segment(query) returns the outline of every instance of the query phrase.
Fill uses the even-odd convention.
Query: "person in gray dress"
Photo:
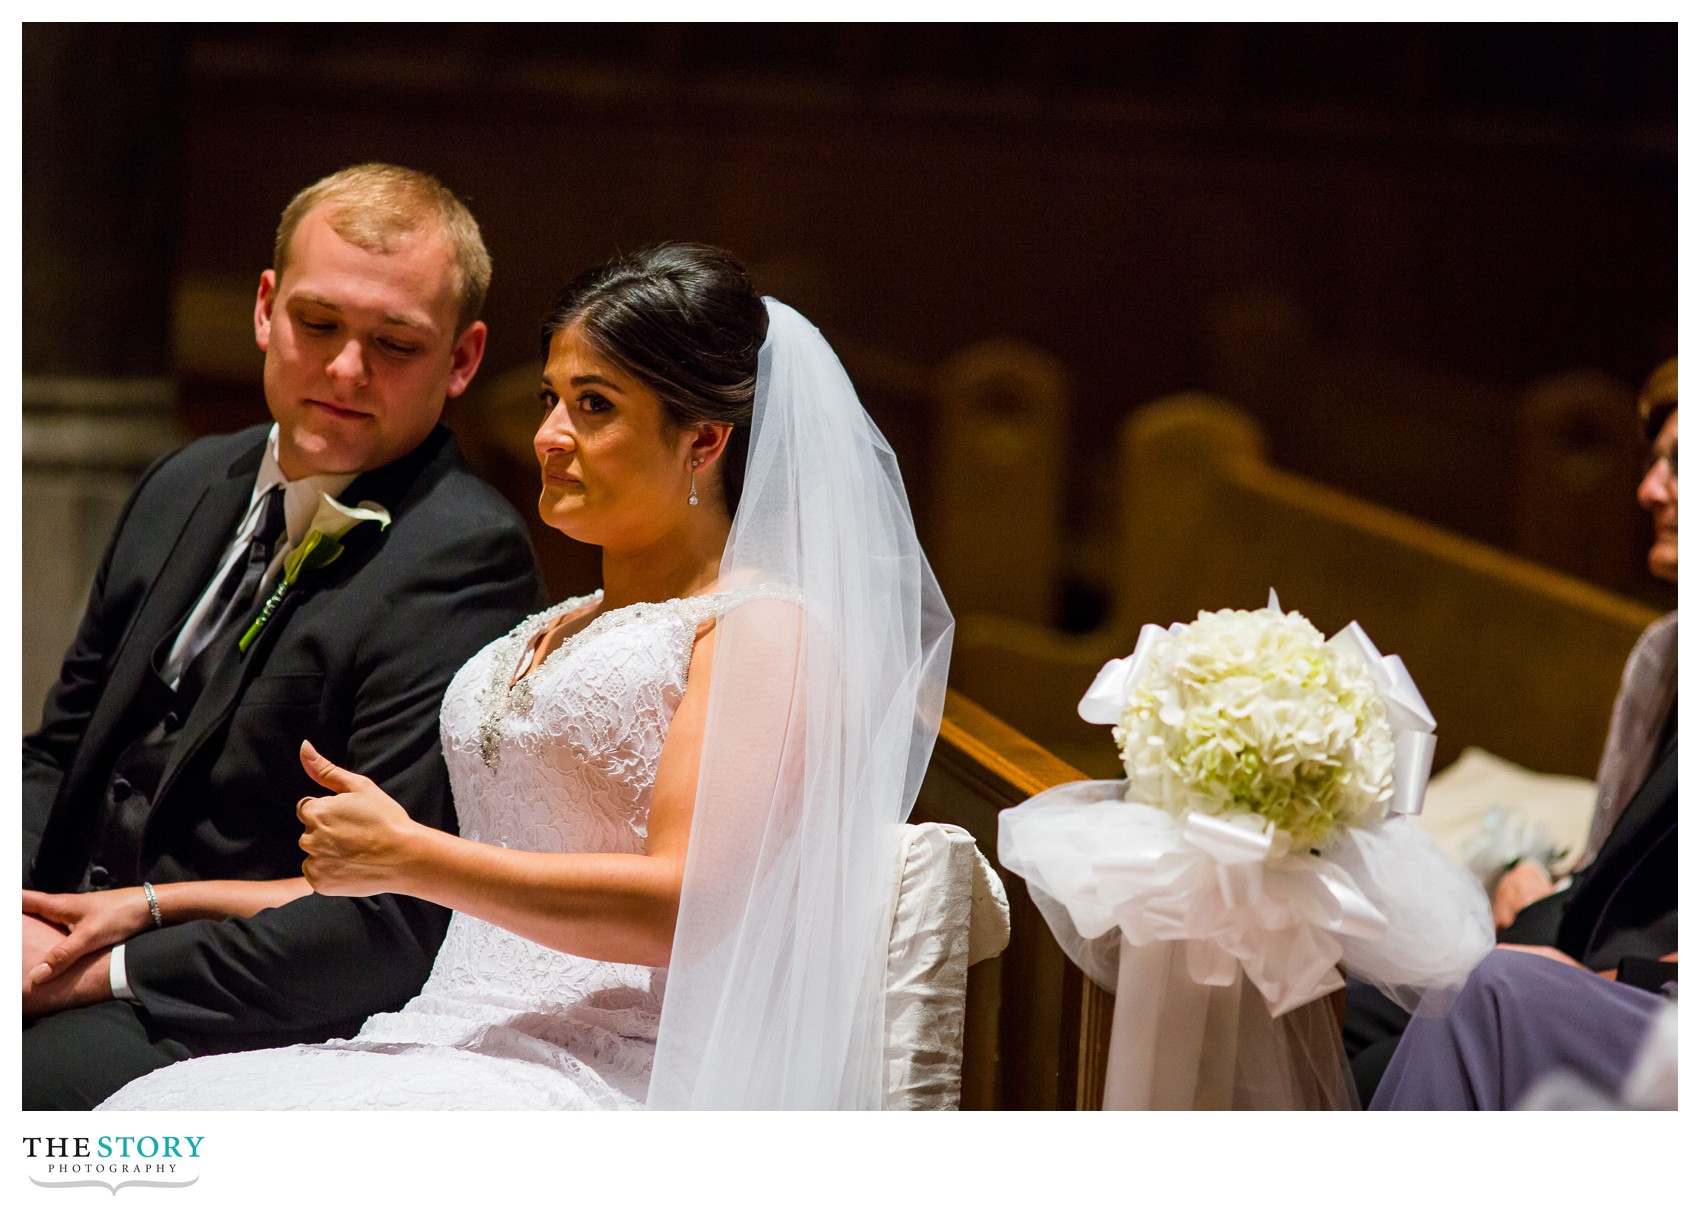
[[[1403,1032],[1374,1094],[1371,1109],[1502,1109],[1520,1105],[1538,1083],[1563,1073],[1612,1099],[1618,1095],[1677,981],[1677,745],[1675,673],[1675,615],[1658,621],[1631,658],[1602,777],[1602,794],[1584,866],[1568,890],[1556,893],[1544,872],[1525,862],[1510,871],[1494,897],[1503,943],[1477,969],[1449,1007],[1420,1007]],[[1656,576],[1677,580],[1677,406],[1675,360],[1656,370],[1642,396],[1642,417],[1654,444],[1637,498],[1653,517],[1655,534],[1648,561]],[[1613,790],[1611,753],[1625,748],[1625,737],[1640,737],[1639,784],[1626,796],[1621,769]],[[1639,711],[1641,728],[1626,727],[1626,702],[1656,705]]]

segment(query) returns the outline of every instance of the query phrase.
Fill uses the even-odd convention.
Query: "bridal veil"
[[[650,1108],[878,1109],[882,1104],[884,925],[891,912],[890,869],[899,825],[907,818],[935,742],[945,689],[952,619],[919,544],[896,462],[827,342],[803,316],[769,297],[767,338],[760,353],[746,477],[721,566],[721,588],[776,581],[800,589],[801,605],[765,599],[731,611],[719,621],[687,865],[648,1100]]]

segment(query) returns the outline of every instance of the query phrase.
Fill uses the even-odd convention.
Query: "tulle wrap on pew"
[[[1256,815],[1176,814],[1128,799],[1126,780],[1067,783],[1000,814],[999,861],[1022,878],[1063,949],[1093,981],[1116,995],[1105,1096],[1105,1108],[1324,1108],[1354,1105],[1333,994],[1349,973],[1381,988],[1409,1009],[1427,992],[1458,987],[1495,942],[1489,907],[1478,881],[1439,851],[1416,820],[1432,761],[1434,723],[1398,657],[1383,657],[1355,624],[1339,635],[1370,668],[1387,709],[1394,738],[1393,790],[1384,817],[1345,832],[1322,853],[1291,848],[1289,837]],[[1080,706],[1088,722],[1113,723],[1164,629],[1147,626],[1133,655],[1105,666]]]
[[[1411,1007],[1424,990],[1460,985],[1494,942],[1491,921],[1481,887],[1435,848],[1417,822],[1404,814],[1352,831],[1331,855],[1271,854],[1272,837],[1246,823],[1194,814],[1182,821],[1157,808],[1122,800],[1123,781],[1092,781],[1060,786],[1001,814],[999,861],[1022,878],[1062,947],[1093,981],[1117,994],[1105,1108],[1322,1107],[1351,1105],[1336,1020],[1326,994],[1343,987],[1342,967]]]

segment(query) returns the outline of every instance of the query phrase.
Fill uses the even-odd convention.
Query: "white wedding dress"
[[[186,1060],[138,1078],[108,1099],[99,1110],[234,1109],[639,1109],[645,1104],[667,970],[580,958],[536,943],[457,911],[422,991],[398,1012],[374,1015],[352,1039]],[[509,687],[545,624],[599,600],[599,595],[568,600],[521,623],[462,667],[445,694],[440,731],[463,837],[528,851],[641,853],[657,764],[670,721],[684,693],[697,626],[752,598],[801,599],[795,590],[771,584],[608,611],[568,638],[534,671]]]

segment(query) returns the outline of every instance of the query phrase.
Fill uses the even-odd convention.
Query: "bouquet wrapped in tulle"
[[[1128,779],[1061,786],[1001,814],[999,848],[1004,865],[1022,876],[1064,948],[1095,981],[1117,992],[1106,1107],[1349,1106],[1337,1025],[1321,997],[1343,985],[1342,967],[1409,1003],[1425,989],[1460,983],[1494,941],[1481,887],[1437,850],[1408,816],[1419,811],[1434,752],[1434,721],[1400,659],[1380,654],[1355,622],[1328,640],[1300,614],[1283,612],[1273,594],[1265,610],[1204,612],[1192,624],[1144,628],[1134,654],[1106,665],[1079,706],[1083,719],[1112,725]]]

